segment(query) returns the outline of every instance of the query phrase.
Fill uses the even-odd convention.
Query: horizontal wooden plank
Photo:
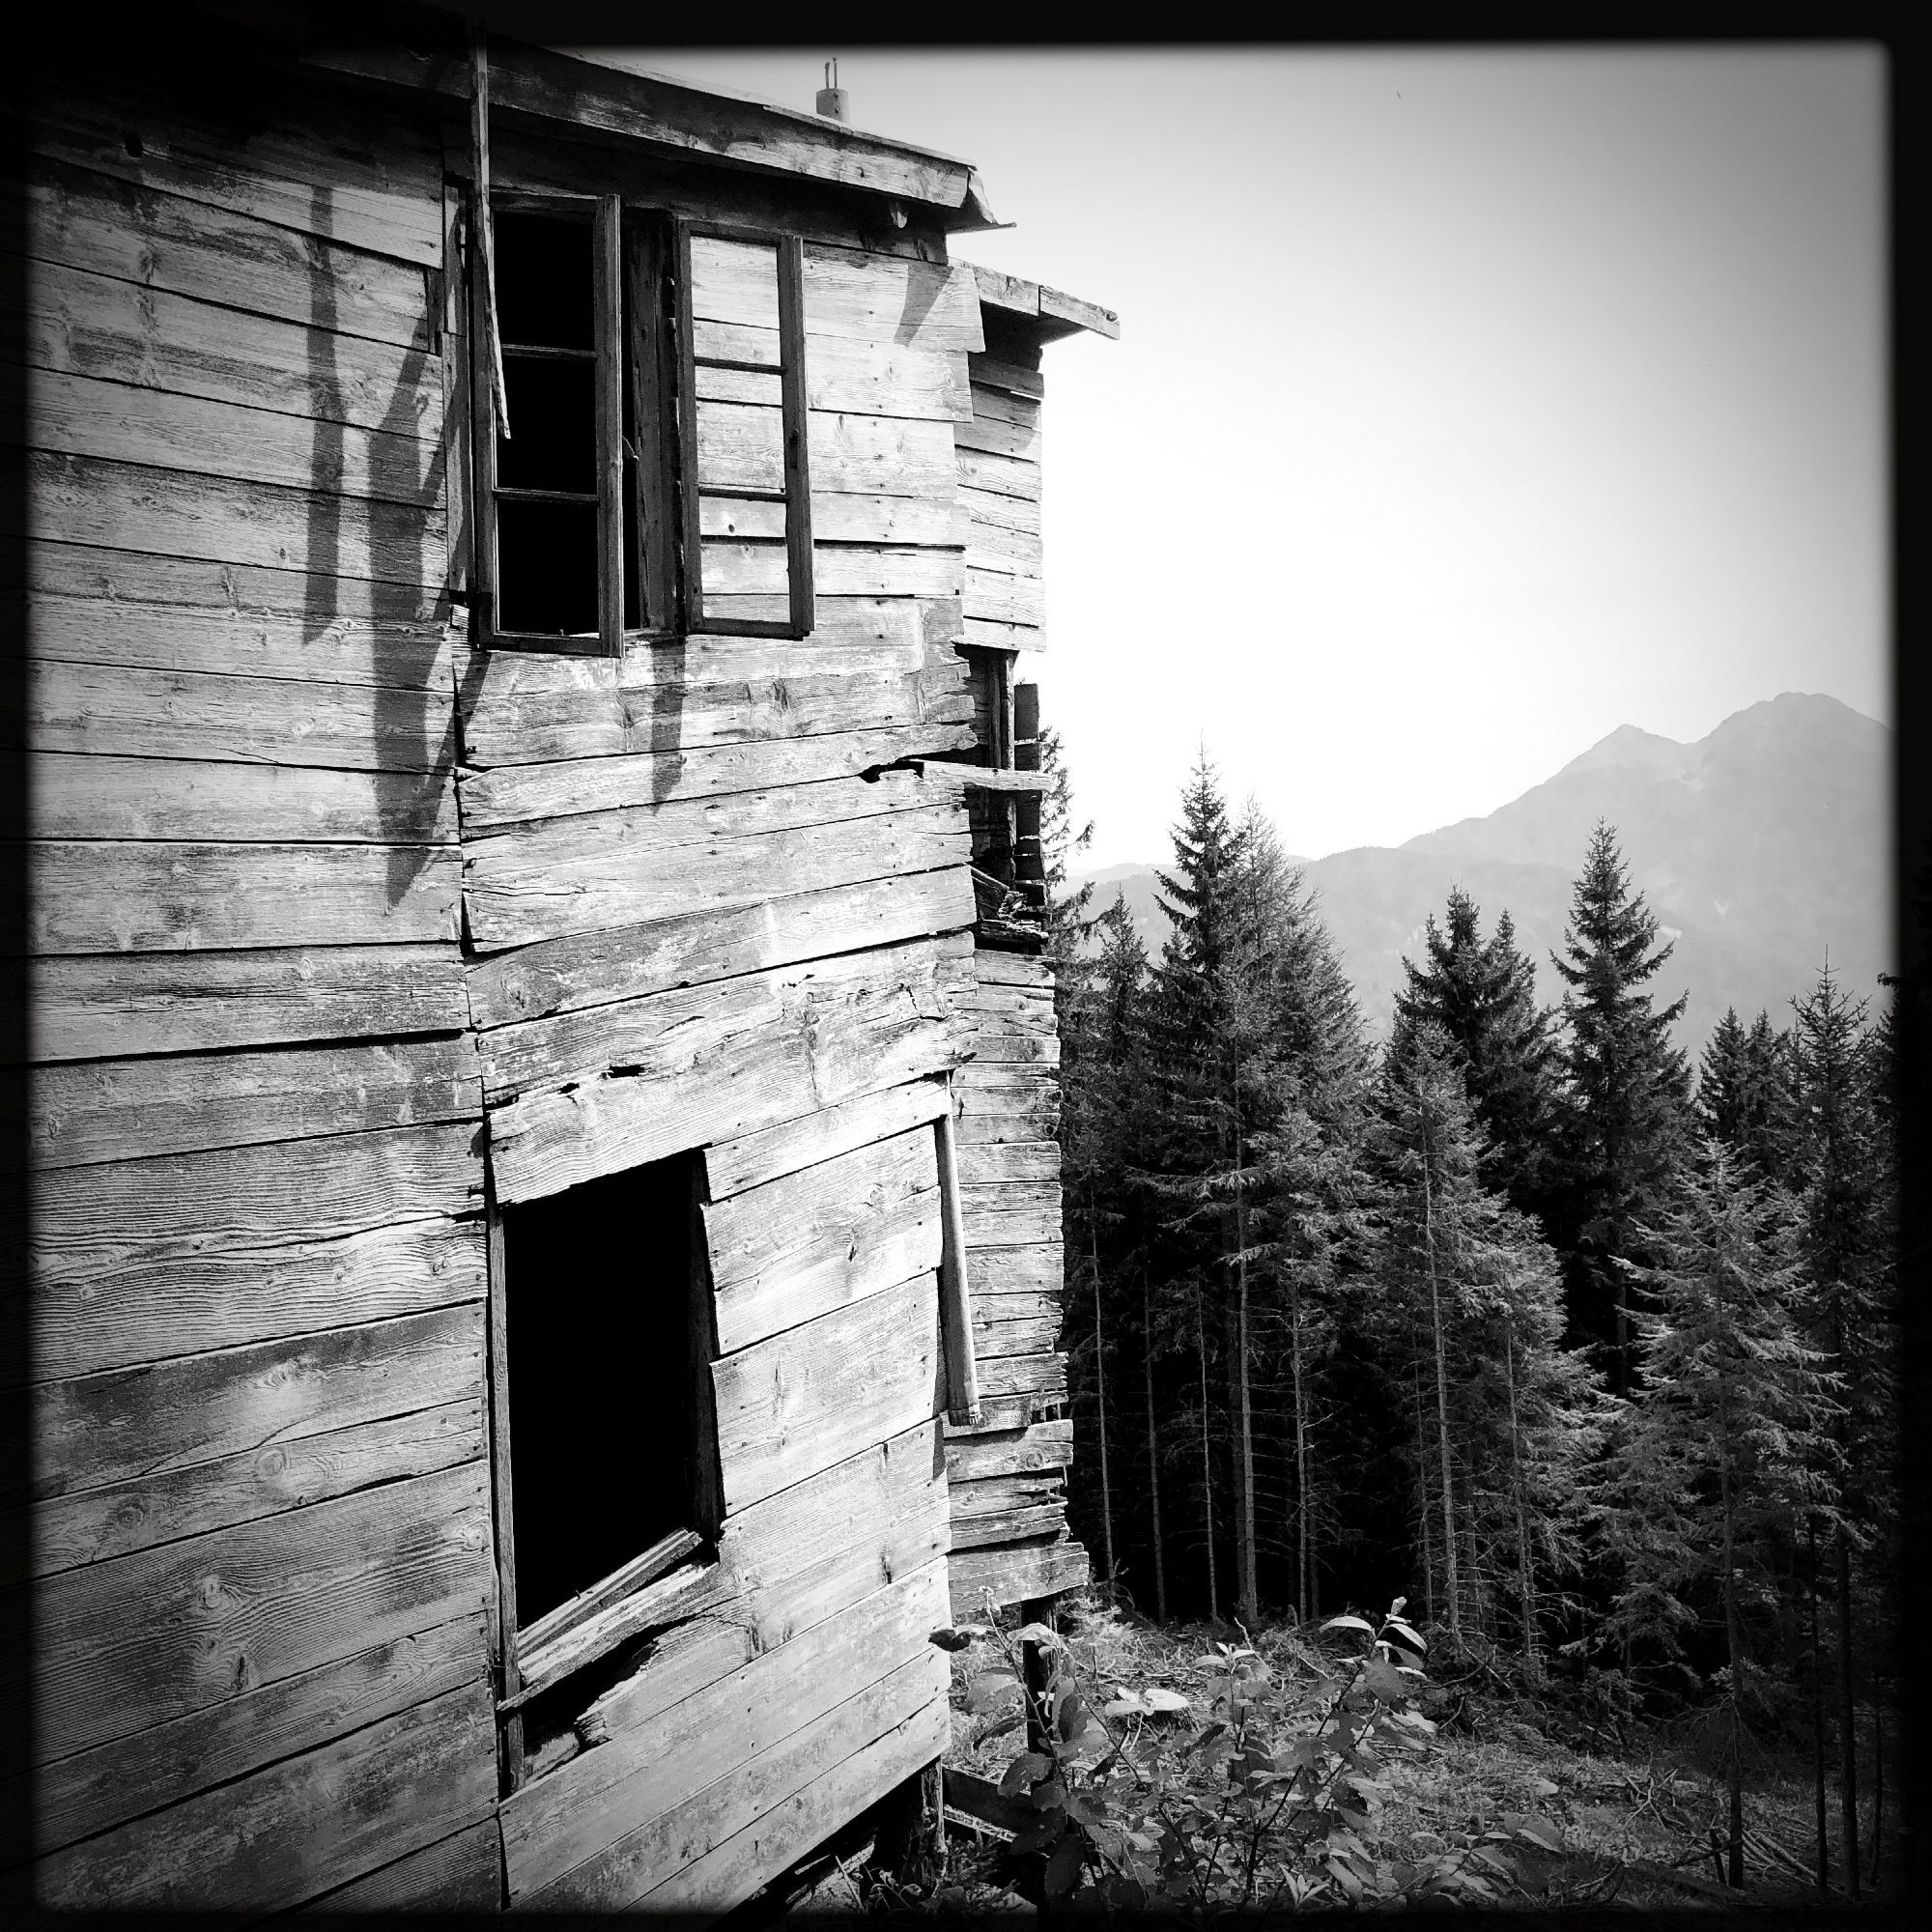
[[[493,1172],[500,1198],[509,1201],[554,1192],[576,1181],[776,1123],[822,1105],[940,1072],[956,1064],[959,1049],[941,976],[957,942],[927,942],[801,964],[698,990],[701,1000],[659,998],[627,1017],[622,1062],[611,1064],[613,1015],[599,1017],[594,1064],[554,1089],[537,1088],[491,1116]],[[526,1056],[575,1054],[584,1049],[533,1036],[522,1048]]]
[[[510,1902],[517,1907],[595,1909],[636,1895],[637,1875],[664,1854],[648,1828],[687,1799],[910,1661],[938,1657],[924,1638],[945,1605],[942,1566],[930,1564],[867,1596],[845,1613],[801,1634],[664,1713],[655,1722],[613,1731],[609,1742],[506,1799],[501,1810]]]
[[[1062,1158],[1060,1146],[1055,1140],[981,1144],[959,1151],[960,1179],[971,1184],[1009,1180],[1052,1181],[1060,1179]]]
[[[970,744],[973,727],[921,724],[714,747],[698,751],[639,753],[498,767],[462,777],[463,824],[470,838],[494,829],[584,813],[667,805],[676,801],[768,790],[848,778],[922,753],[933,743]]]
[[[26,874],[28,945],[37,952],[72,953],[277,948],[456,939],[461,874],[459,853],[448,847],[392,847],[371,844],[225,844],[168,841],[52,840],[31,844],[10,869]]]
[[[1065,1356],[1057,1352],[1029,1355],[1002,1356],[980,1360],[978,1365],[980,1391],[990,1399],[1025,1394],[1038,1401],[1059,1402],[1066,1397]]]
[[[0,315],[15,318],[20,347],[31,367],[237,405],[434,442],[442,431],[443,386],[440,359],[427,357],[418,350],[265,316],[53,262],[36,264],[27,300],[14,289],[0,291]]]
[[[1039,502],[1035,498],[1014,496],[971,486],[963,480],[956,499],[968,518],[969,531],[967,541],[996,548],[1010,538],[1017,547],[1024,539],[1037,540],[1041,534],[1041,514]]]
[[[965,559],[968,571],[1040,579],[1043,566],[1043,545],[1039,534],[1007,526],[987,519],[969,515],[965,539]]]
[[[1016,421],[1004,412],[983,413],[977,406],[973,421],[953,426],[954,448],[1021,460],[1037,466],[1040,460],[1041,439],[1037,422]]]
[[[1064,1528],[1065,1521],[1065,1507],[1064,1501],[1008,1510],[994,1514],[955,1518],[952,1532],[952,1548],[955,1553],[1005,1547]]]
[[[347,842],[414,846],[456,843],[458,820],[454,774],[387,773],[76,753],[27,753],[31,835],[40,838],[167,839],[180,841]]]
[[[973,1029],[976,1064],[984,1067],[1030,1065],[1057,1067],[1061,1060],[1060,1042],[1057,1037],[1017,1029],[982,1027]]]
[[[339,101],[312,98],[305,115],[288,99],[270,125],[241,135],[177,98],[157,113],[154,98],[118,95],[90,89],[50,91],[37,110],[32,143],[38,152],[190,201],[376,254],[440,269],[442,259],[440,153],[420,128],[390,115],[377,120]],[[277,74],[275,81],[286,94],[289,77]],[[244,85],[239,67],[231,78]]]
[[[714,1609],[728,1601],[729,1577],[713,1559],[699,1559],[681,1565],[633,1592],[610,1602],[576,1626],[556,1633],[526,1654],[520,1647],[517,1665],[522,1687],[514,1702],[525,1702],[562,1683],[572,1673],[647,1632],[670,1626]]]
[[[348,684],[49,662],[30,666],[17,703],[0,714],[4,741],[48,752],[179,760],[202,760],[423,773],[448,768],[453,749],[453,695],[447,688],[411,693]]]
[[[977,294],[969,264],[938,265],[913,259],[809,243],[805,252],[804,301],[807,336],[823,335],[891,343],[941,353],[975,352],[984,348]]]
[[[929,498],[950,506],[955,495],[954,435],[962,426],[952,422],[809,411],[807,430],[812,493],[815,497],[850,495]],[[783,488],[781,417],[779,410],[753,405],[713,402],[697,406],[697,476],[704,489],[773,490]]]
[[[881,1440],[937,1412],[941,1405],[937,1284],[928,1273],[738,1352],[712,1365],[726,1511],[739,1509],[834,1464],[870,1441]]]
[[[720,1204],[745,1191],[938,1119],[952,1104],[945,1082],[924,1080],[843,1102],[703,1151],[707,1200]]]
[[[273,1516],[385,1483],[478,1461],[486,1452],[480,1377],[477,1392],[446,1405],[365,1422],[287,1443],[278,1441],[236,1456],[38,1503],[19,1540],[28,1574],[46,1576],[222,1528]],[[8,1584],[16,1580],[11,1560],[0,1573]]]
[[[431,326],[421,267],[372,255],[332,241],[301,235],[240,213],[217,210],[87,167],[36,156],[28,183],[0,184],[4,204],[24,205],[24,244],[32,256],[161,291],[241,310],[428,352]]]
[[[494,1722],[487,1687],[478,1680],[328,1745],[55,1856],[34,1868],[34,1889],[41,1905],[65,1909],[272,1909],[295,1904],[353,1873],[487,1816],[495,1792]]]
[[[500,1832],[492,1815],[344,1886],[330,1889],[298,1908],[305,1913],[355,1914],[364,1918],[409,1911],[473,1914],[496,1913],[502,1904]]]
[[[1010,1548],[965,1552],[949,1560],[952,1612],[955,1622],[964,1623],[983,1618],[986,1593],[1001,1606],[1086,1586],[1092,1572],[1086,1551],[1076,1541],[1054,1541]]]
[[[974,420],[980,423],[1002,423],[1023,430],[1038,430],[1041,418],[1041,402],[1038,394],[1021,394],[1004,384],[975,381],[971,384]]]
[[[1040,469],[1038,463],[1020,457],[981,450],[968,444],[958,447],[956,457],[960,483],[967,489],[1037,502],[1040,495]],[[955,434],[969,434],[966,425],[954,425]]]
[[[995,649],[1009,652],[1025,650],[1037,652],[1046,649],[1046,634],[1042,628],[974,616],[962,619],[962,643],[980,649]]]
[[[805,962],[810,958],[900,944],[928,934],[952,933],[970,925],[975,916],[970,881],[964,867],[779,896],[733,911],[695,913],[676,920],[575,936],[473,962],[468,979],[474,1022],[484,1029],[586,1010],[617,1001]]]
[[[945,596],[960,594],[965,576],[961,550],[878,545],[834,544],[814,535],[813,585],[829,593],[891,596]],[[789,582],[785,545],[775,540],[740,541],[723,537],[706,537],[702,547],[707,611],[714,598],[743,594],[783,594]]]
[[[949,1482],[967,1482],[989,1477],[1065,1467],[1073,1457],[1071,1421],[1038,1422],[1027,1429],[1005,1435],[985,1435],[947,1441],[945,1455]]]
[[[25,457],[26,492],[34,538],[280,570],[315,571],[415,586],[443,574],[448,526],[444,510],[218,477],[91,457],[30,451]],[[0,508],[0,531],[27,535],[16,498]]]
[[[481,1677],[487,1664],[487,1613],[474,1609],[463,1617],[373,1646],[270,1685],[239,1690],[226,1699],[138,1733],[39,1766],[34,1775],[34,1842],[43,1853],[98,1834],[137,1816],[165,1818],[179,1802],[336,1737],[346,1736]]]
[[[475,1462],[64,1573],[38,1585],[33,1691],[38,1762],[123,1737],[379,1643],[436,1627],[485,1604],[492,1581],[488,1471]],[[15,1680],[6,1693],[17,1719],[21,1688]]]
[[[642,1912],[724,1911],[778,1877],[804,1852],[864,1808],[863,1790],[882,1795],[931,1757],[944,1734],[946,1670],[942,1660],[930,1651],[908,1662],[704,1790],[696,1792],[624,1849],[622,1890],[651,1875],[634,1905]],[[854,1767],[840,1782],[838,1800],[826,1787],[824,1773],[830,1766]]]
[[[961,550],[970,536],[970,523],[956,502],[922,497],[827,493],[814,496],[810,506],[814,543],[828,547],[819,562],[838,561],[837,545],[895,545]],[[704,536],[782,539],[785,533],[785,507],[782,503],[744,497],[705,496],[699,502],[700,528]],[[905,596],[913,593],[908,586],[882,593],[849,591],[815,567],[814,583],[817,597],[864,595]],[[929,594],[958,596],[956,583],[952,589]]]
[[[314,421],[281,412],[36,367],[27,371],[22,395],[0,409],[0,442],[72,457],[102,459],[241,483],[277,486],[356,500],[377,499],[423,513],[435,512],[444,501],[444,467],[439,440],[416,434]]]
[[[897,1723],[858,1749],[841,1756],[838,1743],[815,1743],[802,1754],[808,1765],[832,1763],[790,1796],[642,1898],[638,1909],[666,1914],[717,1915],[744,1901],[782,1875],[838,1828],[834,1821],[858,1816],[939,1758],[949,1739],[950,1718],[943,1698],[933,1696]]]
[[[1037,1467],[965,1478],[949,1475],[949,1499],[951,1515],[955,1525],[968,1520],[1007,1517],[1015,1510],[1038,1507],[1065,1508],[1065,1473],[1063,1465],[1048,1464]]]
[[[724,1355],[939,1267],[942,1240],[936,1149],[929,1125],[853,1151],[704,1208],[704,1218],[712,1270],[718,1348]]]
[[[592,687],[545,691],[480,691],[463,699],[463,751],[467,764],[484,767],[647,753],[671,753],[723,745],[923,724],[942,728],[971,723],[971,698],[961,674],[921,671],[888,677],[807,675],[702,686]]]
[[[480,1071],[472,1040],[464,1038],[291,1048],[218,1056],[84,1062],[0,1078],[0,1094],[26,1089],[27,1158],[37,1168],[59,1168],[439,1122],[482,1119]]]
[[[35,958],[14,980],[16,999],[25,981],[28,1058],[40,1062],[188,1052],[336,1037],[365,1037],[452,1031],[468,1024],[461,959],[453,936],[447,945],[331,946],[275,951],[168,952]]]
[[[818,802],[809,795],[839,788],[876,789],[853,780],[691,802],[692,810],[748,800],[774,799],[768,826],[750,809],[740,815],[747,828],[737,835],[676,840],[652,835],[644,807],[621,813],[580,816],[477,839],[465,848],[464,910],[471,943],[483,952],[762,900],[780,884],[810,890],[967,863],[971,843],[962,811],[947,803],[863,811],[864,800]],[[813,817],[810,809],[859,808],[851,817]]]
[[[150,1479],[164,1480],[383,1419],[459,1402],[483,1385],[483,1315],[473,1302],[419,1314],[189,1355],[143,1367],[45,1383],[35,1389],[32,1407],[34,1494],[51,1501]]]
[[[961,351],[946,352],[885,341],[807,332],[805,347],[808,405],[812,411],[952,421],[971,414],[972,403]],[[756,363],[776,371],[781,359],[778,328],[699,320],[693,327],[696,356]],[[700,371],[700,380],[724,374]]]
[[[967,620],[1037,627],[1044,624],[1044,586],[1038,577],[989,572],[968,566],[964,574],[964,605]]]
[[[1044,378],[1037,366],[1030,367],[982,353],[969,356],[970,380],[976,388],[983,385],[1002,389],[1018,396],[1038,398],[1043,395]]]
[[[1062,1223],[1061,1191],[1057,1183],[1006,1182],[960,1186],[967,1248],[1021,1245],[1059,1238]]]
[[[975,954],[975,976],[982,984],[1015,986],[1051,989],[1055,983],[1054,970],[1050,961],[1042,957],[990,950],[984,950]]]
[[[1021,1355],[1035,1355],[1054,1350],[1063,1325],[1059,1311],[1009,1319],[992,1319],[1009,1313],[1000,1304],[1009,1300],[1025,1301],[1030,1297],[981,1296],[974,1295],[972,1326],[977,1355],[981,1362]]]
[[[1065,1291],[1065,1264],[1063,1244],[1056,1234],[1055,1239],[1017,1246],[981,1247],[971,1256],[971,1278],[975,1295],[1036,1293],[1059,1298]]]

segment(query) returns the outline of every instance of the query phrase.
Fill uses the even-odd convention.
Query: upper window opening
[[[696,630],[802,636],[813,627],[802,252],[797,239],[702,230],[606,198],[535,207],[524,196],[494,201],[497,328],[508,435],[488,367],[478,364],[477,584],[485,592],[491,642],[615,653],[626,631],[667,635]]]

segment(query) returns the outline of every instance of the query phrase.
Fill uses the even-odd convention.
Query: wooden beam
[[[971,1324],[971,1302],[967,1279],[966,1243],[952,1110],[949,1107],[935,1122],[944,1236],[939,1275],[946,1357],[949,1412],[953,1420],[969,1426],[981,1420],[977,1369]]]
[[[598,584],[601,638],[607,656],[621,656],[624,613],[624,490],[622,309],[622,203],[617,197],[599,197],[593,222],[593,298],[595,355],[595,423],[598,474]]]

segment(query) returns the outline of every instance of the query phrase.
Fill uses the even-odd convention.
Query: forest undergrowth
[[[1590,1705],[1574,1687],[1526,1683],[1506,1658],[1390,1617],[1333,1619],[1318,1630],[1293,1623],[1157,1625],[1091,1592],[1066,1604],[1052,1639],[1036,1625],[1051,1673],[1034,1691],[1046,1733],[1028,1746],[1018,1633],[984,1623],[954,1634],[952,1741],[948,1756],[950,1824],[944,1866],[865,1889],[871,1911],[969,1920],[1039,1909],[1203,1917],[1236,1911],[1435,1905],[1660,1909],[1844,1906],[1842,1890],[1820,1891],[1802,1856],[1812,1829],[1809,1766],[1768,1758],[1754,1767],[1746,1803],[1744,1889],[1721,1883],[1728,1828],[1722,1735],[1706,1723],[1635,1728]],[[998,1810],[1015,1836],[959,1822],[959,1807]]]

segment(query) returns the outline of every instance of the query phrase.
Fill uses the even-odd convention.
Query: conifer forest
[[[1311,894],[1257,808],[1234,808],[1205,752],[1178,802],[1159,890],[1172,933],[1152,954],[1124,908],[1065,885],[1079,835],[1056,745],[1044,826],[1063,1037],[1066,1348],[1080,1460],[1070,1512],[1105,1595],[1156,1624],[1306,1627],[1403,1599],[1432,1656],[1623,1738],[1695,1731],[1730,1819],[1708,1847],[1739,1884],[1743,1793],[1766,1763],[1803,1778],[1813,1835],[1790,1848],[1835,1892],[1871,1891],[1891,1854],[1885,1784],[1900,1642],[1890,1577],[1899,1535],[1900,1441],[1894,1414],[1894,1045],[1886,991],[1842,985],[1825,961],[1782,1011],[1731,1012],[1694,1051],[1675,1042],[1671,947],[1604,822],[1577,853],[1556,1007],[1541,1006],[1508,910],[1451,891],[1430,919],[1390,1016],[1362,1012]]]

